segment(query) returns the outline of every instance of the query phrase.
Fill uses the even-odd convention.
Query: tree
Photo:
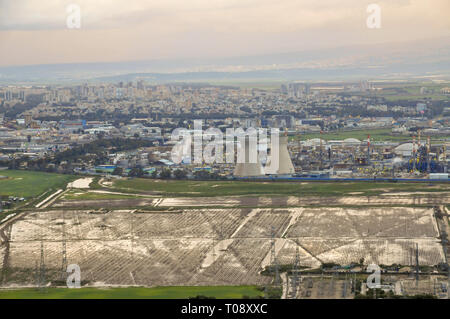
[[[113,170],[112,175],[119,175],[119,176],[123,174],[123,168],[119,167],[117,167]]]
[[[169,179],[171,176],[171,170],[166,168],[167,169],[163,169],[159,175],[160,178],[165,179]]]
[[[187,175],[186,171],[178,169],[174,171],[174,177],[177,179],[185,179]]]
[[[155,169],[151,174],[151,178],[157,178],[158,177],[158,173]]]
[[[132,168],[128,174],[128,176],[133,177],[142,177],[144,174],[144,170],[143,172],[142,168]]]
[[[195,179],[205,180],[212,179],[213,179],[212,174],[209,172],[205,170],[202,170],[194,172],[194,175]]]

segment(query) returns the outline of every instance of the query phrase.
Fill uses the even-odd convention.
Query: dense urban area
[[[450,82],[429,80],[413,81],[299,82],[220,85],[197,83],[178,83],[154,85],[139,80],[127,83],[89,83],[69,86],[0,86],[0,179],[1,211],[0,228],[0,297],[57,298],[288,298],[293,299],[368,298],[448,298],[448,245],[450,196],[448,178],[450,135]],[[268,146],[268,155],[251,162],[247,152],[243,162],[174,160],[172,152],[179,142],[173,139],[173,131],[180,128],[195,136],[198,122],[202,131],[201,148],[210,141],[208,128],[224,133],[230,129],[278,129],[279,147]],[[81,269],[81,289],[65,289],[66,267],[76,263]],[[377,288],[369,287],[366,280],[374,265],[380,268],[382,279]],[[232,137],[232,149],[243,146],[236,135]],[[276,152],[280,164],[274,168],[269,165]]]
[[[229,128],[277,128],[289,136],[288,144],[289,154],[296,170],[289,175],[303,177],[340,177],[445,178],[447,163],[447,145],[450,134],[450,88],[447,83],[439,84],[431,82],[393,84],[388,82],[324,83],[289,83],[257,88],[200,84],[171,84],[152,86],[141,80],[136,82],[109,84],[87,84],[65,87],[10,87],[0,88],[0,166],[16,169],[25,169],[64,173],[113,173],[134,176],[167,174],[166,167],[173,173],[178,169],[178,177],[193,177],[196,173],[205,178],[229,178],[234,167],[220,163],[207,165],[174,165],[170,151],[175,143],[170,137],[175,128],[193,129],[194,120],[202,120],[202,129],[217,128],[224,132]]]

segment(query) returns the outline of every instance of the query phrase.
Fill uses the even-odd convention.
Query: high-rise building
[[[24,89],[23,91],[22,89],[19,93],[19,100],[20,100],[24,102],[26,97]]]
[[[137,89],[140,90],[144,90],[145,88],[144,81],[142,80],[138,80],[137,85]]]
[[[13,99],[13,95],[12,91],[7,90],[9,91],[4,92],[4,97],[6,101],[11,101]]]

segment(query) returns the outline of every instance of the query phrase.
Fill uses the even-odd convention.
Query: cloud
[[[33,63],[57,61],[61,62],[113,60],[130,60],[156,58],[194,56],[222,56],[302,50],[307,48],[332,47],[351,44],[394,42],[450,35],[450,20],[448,16],[450,1],[446,0],[245,0],[27,0],[0,0],[0,40],[8,45],[8,51],[0,52],[3,63]],[[370,30],[366,27],[366,6],[373,1],[382,7],[382,29]],[[82,30],[67,30],[66,25],[66,6],[72,3],[78,4],[81,8]]]
[[[448,15],[450,4],[449,0],[380,0],[376,1],[352,0],[238,0],[156,0],[149,1],[136,0],[14,0],[0,0],[0,28],[8,30],[27,30],[64,29],[67,15],[65,8],[72,3],[78,4],[81,8],[84,27],[90,29],[125,28],[133,25],[146,23],[151,24],[153,19],[164,22],[161,18],[167,19],[169,23],[174,22],[187,28],[206,27],[215,29],[219,31],[227,30],[258,31],[279,32],[305,29],[336,24],[346,22],[351,23],[364,17],[367,4],[374,2],[380,4],[387,19],[396,19],[411,23],[412,21],[450,26]]]

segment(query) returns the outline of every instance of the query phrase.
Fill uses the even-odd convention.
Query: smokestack
[[[239,177],[254,177],[263,176],[264,172],[259,159],[257,146],[253,148],[255,149],[251,149],[249,136],[245,136],[245,141],[244,158],[240,161],[238,155],[238,162],[235,167],[233,175]],[[256,162],[250,160],[251,154],[255,155],[256,151]],[[253,145],[257,145],[256,143],[252,143]],[[240,147],[242,148],[242,144]]]
[[[277,143],[271,143],[271,153],[270,158],[267,163],[266,170],[266,174],[273,175],[291,175],[295,173],[295,170],[293,165],[287,148],[288,138],[287,136],[279,136],[279,145],[274,145]],[[278,152],[278,166],[276,162],[276,157],[274,158]]]

